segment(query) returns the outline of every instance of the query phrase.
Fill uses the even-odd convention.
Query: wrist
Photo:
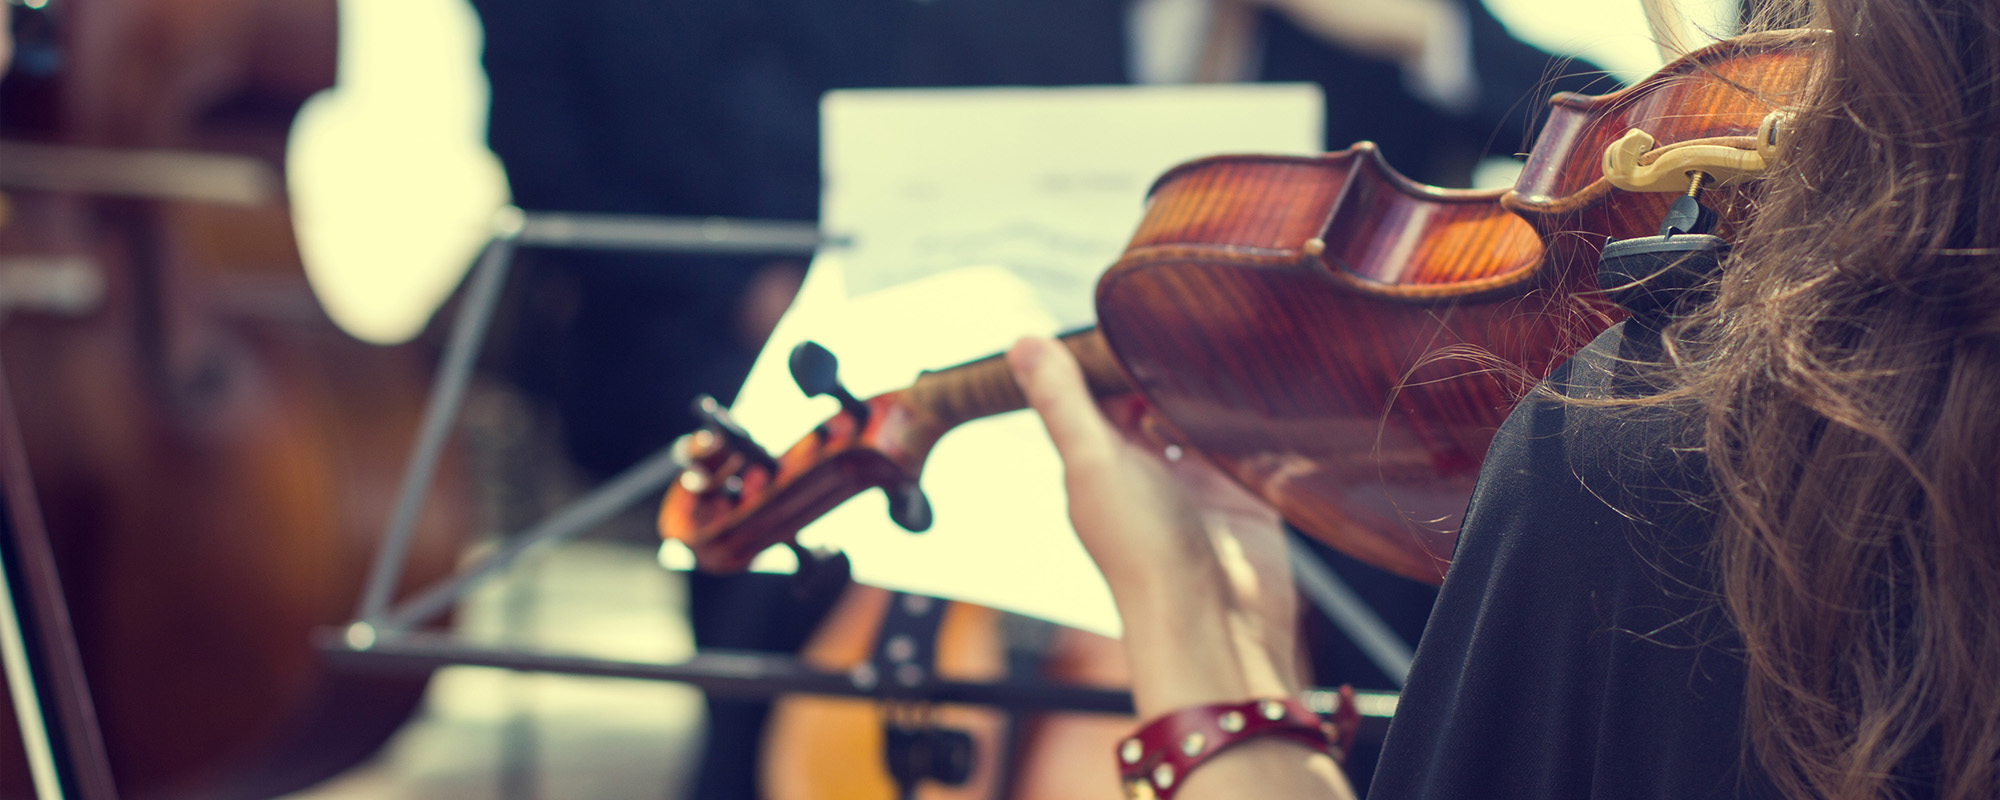
[[[1131,666],[1134,700],[1139,716],[1146,718],[1187,706],[1240,701],[1252,697],[1290,696],[1298,691],[1293,638],[1289,626],[1278,628],[1230,604],[1223,589],[1198,583],[1182,587],[1160,587],[1140,601],[1129,595],[1117,598],[1125,625],[1125,646]]]

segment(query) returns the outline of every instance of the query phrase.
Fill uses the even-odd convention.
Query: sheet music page
[[[1217,153],[1312,153],[1321,142],[1322,100],[1311,85],[969,90],[875,90],[832,93],[823,101],[824,226],[853,243],[816,258],[800,294],[756,362],[733,412],[765,447],[780,452],[839,409],[831,398],[803,398],[788,375],[787,355],[799,341],[816,340],[840,357],[843,383],[860,398],[907,386],[922,369],[942,368],[1003,350],[1023,334],[1049,334],[1091,323],[1094,281],[1120,253],[1142,214],[1144,193],[1154,178],[1176,163]],[[921,478],[936,517],[930,532],[909,535],[889,521],[880,491],[868,491],[807,528],[801,541],[846,550],[860,582],[996,607],[1114,636],[1119,624],[1108,591],[1068,526],[1058,459],[1033,414],[1018,412],[961,426],[938,443]]]
[[[1311,84],[1254,84],[1223,86],[848,91],[829,93],[822,102],[823,227],[837,235],[851,236],[854,244],[844,255],[850,294],[859,295],[964,265],[1002,265],[1026,280],[1064,328],[1086,326],[1095,319],[1091,299],[1096,277],[1119,255],[1142,214],[1145,191],[1165,169],[1192,158],[1220,153],[1310,153],[1319,149],[1323,116],[1319,90]]]

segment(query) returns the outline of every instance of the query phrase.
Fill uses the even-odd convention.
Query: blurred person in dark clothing
[[[927,86],[1040,85],[1243,81],[1310,82],[1322,87],[1326,100],[1325,145],[1333,151],[1363,140],[1379,143],[1392,166],[1418,181],[1449,186],[1467,186],[1477,161],[1524,152],[1554,91],[1609,91],[1617,85],[1589,63],[1562,60],[1514,38],[1479,0],[939,0],[918,7],[909,48],[908,83]],[[1396,18],[1406,29],[1371,23],[1367,30],[1344,31],[1354,18]]]

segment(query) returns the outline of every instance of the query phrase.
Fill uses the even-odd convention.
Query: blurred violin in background
[[[118,791],[126,797],[266,797],[302,787],[364,759],[409,716],[425,681],[330,674],[308,640],[310,630],[349,618],[418,419],[429,371],[422,346],[379,348],[355,341],[327,320],[301,272],[279,172],[291,119],[304,99],[334,80],[335,3],[258,0],[54,0],[42,9],[13,8],[21,56],[0,93],[0,184],[8,210],[0,250],[0,350]],[[449,464],[421,526],[407,581],[427,583],[450,568],[470,517],[463,474]],[[0,796],[29,797],[26,769],[0,767]],[[20,749],[8,724],[0,746],[10,764]]]

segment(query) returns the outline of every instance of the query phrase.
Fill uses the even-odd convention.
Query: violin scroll
[[[789,358],[793,377],[807,395],[834,395],[843,408],[782,454],[773,457],[756,444],[715,400],[705,398],[696,405],[704,427],[679,441],[688,466],[661,506],[659,525],[663,537],[682,541],[695,555],[698,569],[718,573],[741,571],[766,547],[791,543],[804,526],[855,495],[876,487],[884,491],[891,520],[910,533],[930,529],[936,514],[918,482],[931,449],[944,434],[966,421],[1025,408],[1027,403],[1005,362],[997,355],[920,375],[911,386],[864,400],[855,399],[837,380],[837,359],[823,347],[809,342],[796,347]],[[1101,397],[1130,394],[1129,384],[1095,329],[1060,337],[1083,364],[1088,385]]]

